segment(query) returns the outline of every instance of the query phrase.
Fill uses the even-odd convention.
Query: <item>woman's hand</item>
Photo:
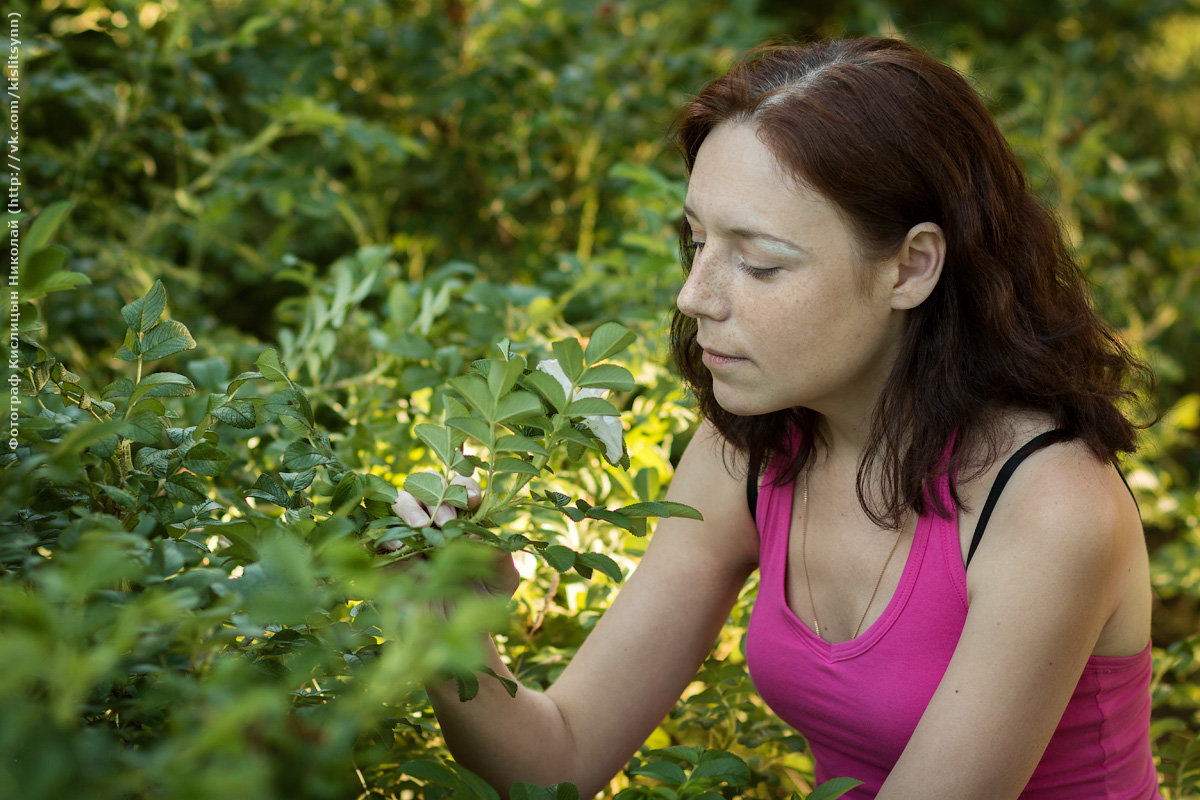
[[[431,525],[440,528],[447,522],[457,517],[457,509],[444,502],[431,513],[428,507],[408,491],[398,490],[396,499],[392,505],[393,512],[411,528],[423,528]],[[449,481],[450,485],[460,485],[466,490],[469,509],[475,509],[480,505],[482,494],[481,486],[471,478],[455,474]],[[380,548],[385,552],[392,552],[399,549],[400,542],[387,542]]]
[[[458,510],[445,502],[431,511],[427,505],[421,502],[410,492],[398,490],[396,499],[392,505],[393,512],[406,524],[413,528],[421,528],[431,526],[440,528],[458,516]],[[511,597],[520,583],[521,577],[514,564],[512,554],[497,549],[491,576],[478,582],[480,588],[492,594]],[[450,480],[450,484],[461,486],[466,490],[468,509],[478,508],[482,498],[482,489],[474,479],[456,474]],[[399,550],[402,544],[398,539],[382,543],[378,548],[381,553],[391,553]]]

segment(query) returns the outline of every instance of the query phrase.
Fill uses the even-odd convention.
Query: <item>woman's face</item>
[[[696,320],[704,364],[712,374],[715,399],[727,412],[749,416],[803,405],[826,416],[869,413],[893,363],[904,316],[890,302],[895,272],[883,264],[864,265],[854,250],[852,234],[833,205],[789,176],[749,125],[726,123],[711,131],[700,148],[689,181],[685,212],[697,249],[690,272],[676,302],[681,312]]]

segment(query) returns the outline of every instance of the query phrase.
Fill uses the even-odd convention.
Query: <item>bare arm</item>
[[[1133,504],[1112,468],[1097,462],[1077,444],[1051,448],[1009,485],[968,575],[970,607],[963,632],[946,673],[903,754],[879,794],[878,800],[1015,800],[1023,790],[1057,726],[1088,659],[1097,649],[1123,654],[1140,652],[1148,639],[1149,603],[1142,530]]]
[[[661,521],[638,568],[555,684],[545,694],[521,687],[512,698],[494,680],[481,679],[478,697],[461,704],[450,685],[431,688],[436,712],[454,757],[502,791],[521,780],[544,785],[568,781],[575,783],[586,798],[600,790],[631,756],[670,709],[707,655],[757,557],[757,536],[745,504],[744,482],[725,471],[718,435],[704,424],[688,447],[675,474],[668,497],[701,510],[704,522],[674,518]],[[490,667],[511,678],[493,649]]]

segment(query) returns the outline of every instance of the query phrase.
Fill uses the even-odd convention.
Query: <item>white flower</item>
[[[584,425],[605,445],[605,458],[614,465],[619,462],[624,452],[623,429],[618,416],[586,415],[582,417]],[[571,382],[555,358],[539,362],[537,366],[538,370],[551,376],[562,386],[564,393],[571,392]],[[603,397],[605,389],[592,387],[577,389],[571,394],[570,401],[574,401],[582,398]]]

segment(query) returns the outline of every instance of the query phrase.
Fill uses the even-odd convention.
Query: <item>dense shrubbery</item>
[[[478,631],[493,626],[521,681],[544,685],[562,669],[639,555],[650,518],[691,512],[659,501],[696,418],[663,362],[663,322],[679,280],[673,244],[683,178],[661,135],[680,101],[740,51],[770,34],[902,30],[974,76],[1074,239],[1105,310],[1157,367],[1163,421],[1144,435],[1144,451],[1128,465],[1150,534],[1155,588],[1155,745],[1168,798],[1200,792],[1200,496],[1200,389],[1189,369],[1200,357],[1200,174],[1188,132],[1200,128],[1200,13],[1193,4],[1106,1],[1082,13],[1055,3],[994,4],[960,0],[931,18],[919,2],[841,0],[799,13],[786,3],[408,2],[229,3],[44,1],[24,16],[25,176],[36,217],[24,230],[20,448],[0,461],[0,697],[0,794],[30,797],[492,797],[476,778],[447,760],[420,685],[435,675],[457,675],[469,695]],[[804,742],[763,708],[744,672],[740,644],[754,586],[749,586],[696,682],[609,791],[621,797],[780,797],[814,788]],[[391,488],[423,468],[446,475],[473,467],[489,481],[488,504],[444,532],[407,530],[386,510]],[[520,552],[526,581],[509,613],[470,591],[493,546]],[[625,453],[608,453],[595,432],[620,412]],[[403,539],[404,571],[370,553],[379,538]],[[551,357],[564,367],[572,392],[535,367]],[[458,602],[449,622],[423,612],[432,600]],[[409,483],[414,490],[457,498],[444,482]],[[525,788],[525,797],[571,797],[571,789]]]

